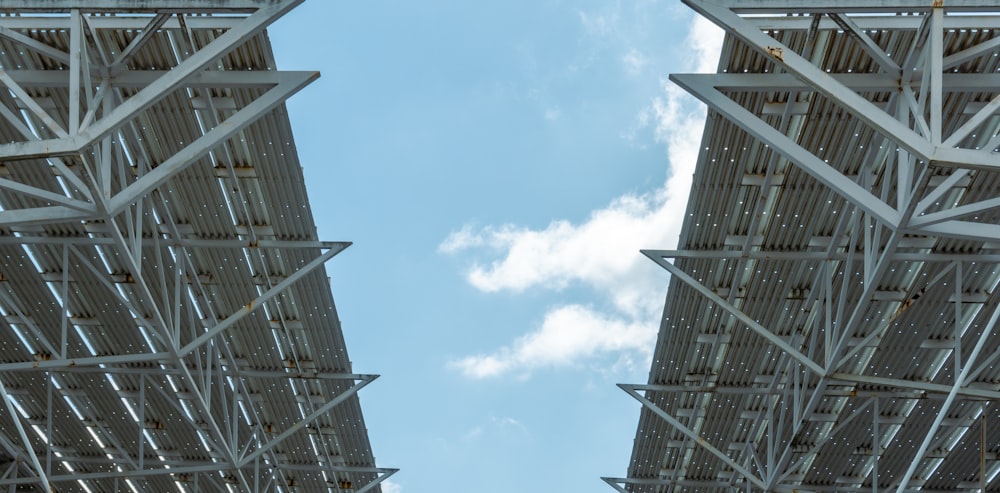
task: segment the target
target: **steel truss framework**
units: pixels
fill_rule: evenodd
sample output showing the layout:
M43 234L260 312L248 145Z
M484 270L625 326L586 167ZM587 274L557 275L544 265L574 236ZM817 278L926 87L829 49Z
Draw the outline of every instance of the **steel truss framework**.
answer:
M302 0L66 1L0 0L0 397L0 487L15 491L373 491L396 470L375 467L356 392L376 377L352 372L323 265L349 244L318 240L283 102L317 77L319 73L276 71L265 28Z
M627 478L603 478L618 491L1000 491L1000 329L1000 225L1000 9L994 1L960 0L806 2L785 0L684 0L692 8L727 31L718 74L676 74L670 78L710 107L679 249L643 252L670 273L670 286L648 384L620 386L643 405Z

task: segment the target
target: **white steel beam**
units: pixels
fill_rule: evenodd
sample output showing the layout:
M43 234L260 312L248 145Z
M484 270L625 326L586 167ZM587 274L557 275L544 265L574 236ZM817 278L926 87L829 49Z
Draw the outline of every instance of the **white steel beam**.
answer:
M108 203L108 215L118 215L127 207L194 163L213 149L255 121L263 116L314 80L319 77L319 72L303 73L298 77L280 83L227 119L222 123L206 133L159 165L114 195Z
M931 143L938 148L942 142L943 113L942 115L943 94L942 71L943 73L942 61L944 49L943 44L944 31L943 26L943 9L940 4L935 4L929 17L930 41L930 50L926 55L927 60L926 67L930 77L928 90L930 94L929 108L930 112Z
M20 380L40 371L49 375L47 422L31 422L51 436L71 436L53 418L70 407L87 422L75 424L95 437L76 448L48 445L45 463L32 468L47 474L49 483L74 483L118 491L121 480L141 489L182 473L209 490L224 489L220 472L249 488L291 490L292 471L348 475L358 493L373 490L396 469L335 467L336 453L345 453L344 437L308 436L322 451L314 464L288 464L280 449L293 435L330 416L333 407L353 398L370 377L329 371L330 363L311 365L299 324L290 323L302 310L286 300L300 294L287 289L297 282L315 283L323 265L349 243L282 239L279 227L256 228L262 212L253 206L240 209L241 187L254 186L272 163L244 162L249 146L231 140L318 76L316 72L238 71L214 70L216 64L302 0L166 1L20 2L0 4L0 8L36 6L40 15L0 16L0 38L64 65L63 70L40 70L32 63L27 70L0 71L5 96L0 95L0 115L24 141L0 145L0 162L39 158L38 181L18 181L23 162L0 168L0 222L8 235L0 237L0 245L33 264L17 271L35 281L50 314L12 309L18 301L0 295L0 302L20 340L26 355L0 364L0 373ZM216 168L229 170L231 181L208 168L209 185L238 191L226 197L229 216L220 215L226 229L231 220L234 234L221 239L188 224L174 179L209 154L217 159ZM255 369L237 339L225 336L264 304L278 347L285 370ZM243 295L252 298L242 309L211 298L230 278L216 284L205 270L206 258L230 253L212 249L232 249L253 282ZM182 136L179 153L171 141L157 147L153 109L175 96L192 103L197 120L189 122L194 137ZM186 433L215 460L179 462L162 455L156 434L146 435L142 422L170 412L173 424L181 423L180 434L163 432L168 442ZM281 405L261 402L257 379L267 379L296 395L288 428L276 435L260 432ZM133 71L128 69L143 47L165 43L180 60L172 70ZM137 423L98 423L100 410L136 414L133 378L140 380ZM31 29L68 31L68 53L32 38ZM31 467L7 468L0 485L39 483ZM312 393L346 377L363 381L328 400ZM114 321L87 313L86 302L103 302L124 316ZM129 347L107 342L97 335L125 328ZM186 38L212 28L206 47L185 46ZM158 380L153 400L167 409L149 408L144 380ZM101 401L88 393L105 377L112 388ZM213 88L251 89L225 98L212 99ZM49 236L42 224L65 223L66 236ZM106 29L130 29L134 32L109 44ZM17 209L21 198L50 206ZM22 401L35 405L40 397L33 389L17 388L33 399ZM25 461L28 455L11 448L10 456ZM79 389L64 382L90 382Z
M297 80L314 71L220 71L206 70L193 75L184 82L182 88L271 88L282 82ZM22 88L65 88L69 83L69 74L63 70L51 70L19 69L21 70L6 70L7 75ZM109 79L110 84L116 88L135 89L145 87L168 73L164 70L127 70ZM967 79L963 87L979 84ZM102 80L94 79L93 84L103 84Z
M242 309L230 315L226 319L211 327L188 344L178 349L177 352L180 357L186 356L232 326L270 300L287 289L291 285L323 265L334 256L342 251L342 249L331 249L300 268L257 298L246 303Z
M1000 207L1000 196L951 208L917 217L910 221L909 227L919 230L927 226L948 221L954 226L958 221L951 221L957 218L985 212ZM982 238L992 238L987 236L979 236ZM980 230L980 234L987 232ZM977 225L980 223L973 223Z
M969 169L957 169L941 182L934 187L930 192L920 199L914 212L915 216L918 216L940 200L946 194L963 181L967 179L971 172Z
M276 0L265 4L237 26L229 30L170 70L167 74L153 82L115 108L112 112L101 119L89 128L85 135L85 145L93 143L171 93L185 82L191 76L201 71L221 57L263 30L274 21L302 2L302 0ZM0 155L4 149L0 146Z
M798 77L816 91L837 102L854 115L912 153L921 156L931 156L935 149L929 142L910 128L889 115L870 101L841 84L828 74L774 38L763 33L728 8L709 0L685 0L686 4L727 31L738 37L750 46Z
M835 13L829 13L830 17L843 29L847 32L851 33L854 38L860 41L862 47L869 56L876 61L883 71L887 72L891 75L898 75L902 70L900 66L879 46L849 17Z
M55 370L80 366L121 365L127 365L141 363L170 362L171 354L167 352L159 353L141 353L97 356L91 357L64 359L54 359L5 363L0 363L0 372L32 371Z
M277 0L265 4L239 24L220 36L115 108L109 113L76 135L70 136L54 122L46 122L62 138L0 145L0 161L76 153L81 151L129 121L141 112L161 100L183 84L188 78L204 69L210 64L264 29L279 17L299 4L303 0ZM0 81L14 92L22 91L11 78L0 71ZM44 119L44 111L37 116Z
M953 386L920 381L844 373L834 373L829 377L836 382L851 382L870 385L912 390L929 394L946 395L951 392ZM980 400L1000 400L1000 391L994 391L965 385L956 392L967 399Z
M105 220L124 211L128 206L158 187L243 129L265 115L318 77L318 72L283 73L275 86L230 117L224 122L206 133L148 173L115 194L102 212L96 212L96 205L8 181L0 182L0 188L8 188L26 194L38 196L64 205L51 206L34 209L19 209L0 211L0 221L8 225L31 224L42 222L63 222L69 220ZM34 141L41 146L47 141Z
M930 9L937 1L916 0L839 0L835 3L819 5L799 0L710 0L715 4L731 9L735 12L747 14L776 13L788 13L792 12L805 13L884 13L895 14L901 12L924 12ZM990 0L949 0L945 2L950 12L974 12L978 13L995 12L1000 12L1000 6Z
M948 70L974 58L988 54L1000 48L1000 37L995 37L989 40L949 55L945 56L942 62L943 69ZM949 27L946 22L945 29Z
M203 239L195 237L177 236L164 234L159 240L152 238L142 238L140 245L144 247L154 247L158 241L176 247L215 249L296 249L309 248L342 250L350 246L351 242L263 239L253 242L240 239ZM16 228L10 228L17 232L19 236L0 236L0 245L75 245L82 246L115 245L114 239L102 236L82 236L54 237L37 235L27 231L22 233Z
M742 311L723 299L699 282L670 262L665 261L662 257L649 256L648 252L642 251L655 262L669 272L675 277L696 290L715 304L729 313L754 332L800 363L814 373L820 375L826 374L826 369L792 346L782 338L772 332Z
M221 13L250 12L255 11L273 4L276 0L112 0L86 0L85 5L87 12L146 13L163 11L174 12L216 12ZM46 0L42 2L35 0L5 0L0 11L31 12L37 11L44 12L67 12L72 9L81 7L81 0Z
M84 89L81 82L81 72L84 68L84 59L86 55L82 53L82 46L84 42L83 23L79 9L73 9L70 16L72 23L70 34L69 92L69 113L68 117L69 123L68 134L78 134L80 122L81 93Z
M335 407L357 393L361 389L376 379L379 375L359 375L356 382L350 387L339 394L299 421L266 442L260 443L257 447L241 457L236 466L245 467L268 452L273 448L281 444L288 438L330 411Z
M89 211L63 206L49 206L32 208L7 210L0 211L0 224L10 225L29 224L46 224L82 221L94 218L94 213Z
M994 333L994 329L1000 315L1000 307L993 306L992 314L984 325L975 346L962 367L960 372L955 376L955 380L949 391L947 398L938 411L930 428L927 432L905 473L898 480L897 493L903 493L917 468L924 457L932 441L936 438L937 432L960 391L966 386L966 378L972 369L987 341Z
M620 493L631 493L631 491L625 487L631 484L638 487L647 486L670 488L673 487L677 488L690 489L696 491L714 489L724 489L728 491L745 491L742 485L738 483L734 485L732 482L719 480L714 481L704 480L672 479L667 478L663 479L643 478L623 478L601 477L603 481ZM671 488L666 491L674 491Z
M670 79L720 113L763 142L843 197L856 204L884 224L892 228L896 228L900 219L898 212L866 189L832 168L825 162L762 120L713 87L705 85L697 74L671 74Z
M898 31L912 31L917 29L921 22L921 17L914 15L882 15L876 14L867 14L851 15L852 20L862 29L882 29ZM784 16L761 14L744 18L761 30L794 31L802 31L810 28L811 20L808 16ZM1000 28L1000 16L946 16L944 20L944 28L949 29L995 29ZM832 19L823 18L817 28L826 31L841 29Z
M1000 225L967 221L955 220L954 219L935 224L925 224L904 228L902 231L909 234L915 234L983 241L993 242L1000 241Z
M0 21L0 37L7 40L24 46L31 50L48 57L65 65L70 65L70 55L64 51L55 48L10 28L4 26Z
M0 27L11 30L67 30L70 26L70 19L65 16L0 16ZM115 16L90 16L87 22L94 30L138 30L148 25L149 19L148 15L140 15L123 13ZM226 12L230 15L217 15L195 16L186 19L187 26L192 29L230 29L242 22L245 16L236 15L232 12ZM169 19L163 24L162 29L179 30L180 26L177 17ZM59 55L55 53L52 57L56 59Z
M931 136L924 137L890 115L864 97L851 90L795 52L738 15L731 4L709 0L685 0L688 5L799 78L816 91L835 101L858 118L892 140L898 145L925 161L947 166L964 166L988 169L1000 167L1000 163L992 152L951 148L940 144L940 136L934 129L934 121L940 122L940 93L943 82L941 57L930 56L930 73ZM931 30L931 52L940 55L936 32L940 34L942 27L941 21L934 21ZM847 12L839 8L823 9L828 12Z
M766 483L751 471L740 464L727 454L711 444L709 442L658 406L648 398L637 391L638 386L626 384L619 384L618 386L648 409L687 437L696 442L702 447L734 470L749 482L762 489L767 489Z
M868 400L863 404L856 408L845 418L841 416L837 416L836 426L828 432L811 447L805 452L801 454L798 460L787 467L785 471L779 478L781 480L787 479L790 474L798 469L800 465L810 460L819 452L829 439L836 436L839 432L848 427L855 419L859 417L877 400L873 398Z
M946 30L996 22L997 16L949 15L955 13L1000 12L994 1L848 1L827 5L790 0L688 0L684 1L769 60L779 73L680 75L670 77L723 116L857 207L846 243L839 246L840 231L825 252L810 242L807 251L759 251L779 234L755 243L756 216L739 225L744 242L726 240L725 247L743 246L742 250L668 250L643 252L712 303L765 337L769 334L788 345L733 304L750 272L746 267L786 259L796 282L813 285L806 302L783 307L788 311L803 310L807 315L791 313L789 325L813 338L803 349L781 347L780 357L795 360L785 366L768 363L771 386L758 390L758 380L745 389L716 388L712 378L688 374L688 385L631 387L625 390L638 399L638 389L732 395L742 403L759 393L758 408L780 387L786 408L763 428L763 417L754 422L748 443L768 437L766 458L756 458L759 449L735 458L706 447L718 460L748 468L755 457L765 490L861 491L872 473L841 478L840 486L799 485L798 474L820 458L822 445L818 441L805 453L792 445L803 434L832 440L867 409L850 406L848 398L856 394L911 403L918 399L945 399L929 432L915 440L924 442L903 478L892 483L897 490L924 488L921 484L908 484L942 426L951 426L944 416L955 401L998 400L1000 392L969 385L1000 358L995 354L979 359L999 315L997 309L966 359L960 324L964 307L983 305L983 297L966 298L961 261L977 265L977 275L991 278L990 264L999 262L1000 226L960 220L1000 209L1000 200L987 195L965 195L981 182L980 169L994 172L1000 163L993 148L1000 144L995 127L1000 98L970 106L962 113L944 105L968 92L996 94L997 74L956 74L943 72L997 50L1000 41L977 38L976 44L946 56ZM797 98L781 92L817 92L877 133L869 149L885 143L889 150L864 163L857 182L822 161L806 148L737 102L737 94L788 102L767 115L802 114L806 109L792 107ZM916 312L937 304L953 303L956 326L940 344L920 345L920 356L930 360L928 381L864 375L867 364L893 357L875 350L898 318L908 324ZM808 60L808 48L801 57L790 46L802 47L801 32L793 45L782 45L787 33L763 33L762 29L836 29L845 31L830 36L853 36L867 55L888 74L826 74L829 60ZM732 281L727 301L668 260L689 257L704 267L704 260L716 260L714 276ZM656 479L605 478L617 491L632 491L623 485L678 487L689 459L680 458ZM879 428L876 410L873 443L874 488L879 488L878 455L898 427ZM655 413L686 437L684 443L697 442L704 432L700 425L686 425L667 411ZM951 351L956 363L954 386L931 383L946 365L936 352ZM954 268L958 278L951 297L926 294ZM890 278L902 284L901 299L879 297L879 286ZM891 29L917 30L911 47L891 43L900 38L879 23L884 20ZM828 429L804 423L817 411L839 421ZM981 246L953 250L951 239L988 241ZM811 14L779 19L758 16L791 12ZM909 234L927 242L902 247ZM943 167L953 168L951 175L931 177ZM827 367L813 362L825 350ZM893 14L911 14L857 17L856 13ZM740 189L740 201L755 194ZM807 366L814 374L805 376L798 365ZM761 170L766 161L757 159L751 163ZM971 148L987 142L985 151ZM775 196L787 192L776 186ZM823 284L816 277L829 276Z
M65 196L64 194L57 193L31 186L20 182L4 178L0 178L0 189L6 190L37 199L54 203L59 204L67 209L92 214L96 213L96 207L93 203Z
M113 62L108 68L109 75L112 77L124 70L125 66L144 44L145 44L151 39L158 29L162 27L171 16L166 13L158 12L149 22L147 25L143 26L139 34L132 39L125 49L118 54Z
M754 250L745 253L737 250L643 250L644 254L665 259L676 258L719 259L733 259L744 258L762 260L804 261L818 261L830 260L843 261L847 259L848 254L844 252L800 251L784 251ZM922 253L902 252L898 251L888 257L890 262L954 262L959 261L1000 263L1000 253L967 253L946 253L932 252ZM1000 251L999 245L993 250Z
M0 69L0 81L12 94L16 96L21 103L50 131L60 138L66 138L68 135L67 131L30 95L15 81L9 76L5 70Z
M180 465L160 468L152 468L120 471L114 470L95 472L81 472L57 474L50 477L50 483L55 484L73 482L120 478L146 478L160 476L184 476L199 473L221 473L238 471L234 469L226 469L223 464L215 463L199 463L195 461L181 461ZM315 465L289 464L281 466L283 470L315 473L326 472L338 472L367 474L375 474L380 476L370 486L366 485L366 492L395 473L399 469L382 468L343 467L328 465ZM31 477L0 479L0 485L6 486L23 485L37 483L40 479ZM88 463L100 465L115 465L108 462L82 461ZM272 491L260 489L246 491ZM363 490L359 488L353 493L359 493ZM58 491L56 488L48 491Z
M814 91L813 86L792 74L786 73L716 73L712 74L683 74L686 78L697 77L697 83L706 84L726 92L778 92L791 91L810 92ZM828 77L853 92L897 92L903 87L919 90L919 79L904 83L888 74L876 73L827 73ZM993 74L971 73L949 73L943 74L942 82L944 90L948 93L990 92L995 90L996 78ZM25 87L43 83L42 76L32 71L13 71L10 75ZM917 79L921 76L922 72L916 72ZM875 107L885 111L876 103Z
M972 132L1000 110L1000 95L995 97L960 127L953 132L944 142L943 145L949 147L955 147Z
M22 423L20 414L15 408L14 403L5 386L2 379L0 379L0 397L5 402L7 410L23 443L24 449L33 466L34 472L38 475L29 482L39 482L46 491L52 491L45 469L41 466L36 453L32 447L32 443L29 439Z

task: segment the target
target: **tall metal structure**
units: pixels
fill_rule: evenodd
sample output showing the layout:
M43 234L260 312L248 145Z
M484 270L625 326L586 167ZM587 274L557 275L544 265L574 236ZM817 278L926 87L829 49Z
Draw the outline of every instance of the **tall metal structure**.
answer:
M676 74L670 78L709 106L709 113L678 250L644 252L670 273L670 285L648 384L621 386L643 405L627 477L604 480L621 492L700 491L1000 491L1000 223L1000 6L983 0L840 0L833 2L778 0L685 0L686 4L727 31L718 74Z
M353 374L323 265L348 244L318 240L283 101L318 77L318 73L277 71L265 28L302 0L2 0L0 8L0 296L0 491L139 491L351 491L379 491L379 483L396 470L376 467L356 392L376 376Z

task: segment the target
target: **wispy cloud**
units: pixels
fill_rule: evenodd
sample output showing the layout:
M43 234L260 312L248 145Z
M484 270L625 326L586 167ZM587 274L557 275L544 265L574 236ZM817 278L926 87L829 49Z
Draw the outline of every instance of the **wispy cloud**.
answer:
M636 49L632 48L622 56L622 62L625 67L627 73L631 75L637 75L642 72L645 67L648 63L648 58L643 53Z
M469 356L453 362L452 366L471 378L484 378L518 372L523 374L542 366L562 366L574 363L580 358L594 355L599 352L630 350L635 351L644 351L652 345L655 333L646 325L631 317L605 314L591 308L575 304L555 308L546 314L544 322L538 330L522 336L511 345L491 353Z
M465 442L469 442L478 440L484 437L487 433L498 433L509 434L513 432L530 435L526 426L517 419L510 417L501 417L491 416L488 423L476 425L467 431L461 436L461 440Z
M608 308L573 302L550 309L538 328L497 349L457 359L450 366L471 378L485 378L511 374L527 375L537 368L573 365L602 353L639 354L646 362L655 338L659 311L662 307L663 274L637 252L642 248L670 248L675 246L682 222L704 121L704 109L677 88L664 81L664 92L653 100L637 117L637 128L651 130L656 140L666 146L670 173L663 186L646 194L627 194L592 212L587 220L579 224L557 219L541 230L512 225L476 227L467 226L450 234L438 249L449 254L471 249L500 252L493 261L474 263L467 272L467 281L484 292L519 291L534 287L558 290L577 284L590 287L599 297L610 301ZM692 25L685 44L691 56L686 70L715 72L722 35L710 22L697 18ZM593 31L606 32L608 20L580 17Z
M464 433L461 438L464 442L474 441L481 437L485 431L483 425L477 425Z
M577 14L585 33L591 36L597 36L602 37L609 36L615 33L619 18L618 5L610 4L606 10L602 12L596 12L578 11Z
M402 493L403 489L401 485L395 482L390 479L388 479L379 484L383 493Z
M526 430L523 424L518 420L514 418L510 417L493 417L492 420L494 423L502 427L512 427L523 431L527 431Z

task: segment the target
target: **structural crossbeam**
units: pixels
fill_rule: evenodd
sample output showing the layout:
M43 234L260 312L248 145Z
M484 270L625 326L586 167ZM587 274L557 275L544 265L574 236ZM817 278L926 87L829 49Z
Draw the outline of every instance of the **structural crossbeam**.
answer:
M1000 464L990 455L994 409L987 404L1000 398L996 293L1000 291L1000 203L997 188L1000 136L1000 8L992 2L850 1L822 5L798 0L685 0L686 4L727 32L718 74L673 74L670 79L708 106L709 113L683 229L675 250L642 250L668 272L671 280L648 384L622 386L643 405L627 477L604 479L619 492L650 493L679 489L793 491L952 491L1000 485ZM976 471L967 468L973 455L984 458Z
M13 2L0 4L0 123L0 254L11 260L0 267L0 387L11 419L2 427L18 437L0 436L0 451L14 462L0 465L0 486L34 485L49 490L228 491L232 484L242 491L327 491L331 488L370 493L397 470L376 467L356 392L375 377L352 372L324 265L350 243L318 240L284 102L318 77L316 72L276 71L265 29L302 0L79 1Z

